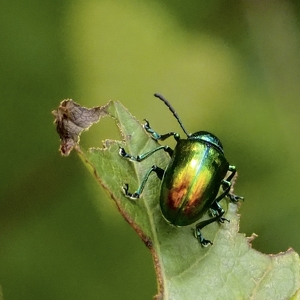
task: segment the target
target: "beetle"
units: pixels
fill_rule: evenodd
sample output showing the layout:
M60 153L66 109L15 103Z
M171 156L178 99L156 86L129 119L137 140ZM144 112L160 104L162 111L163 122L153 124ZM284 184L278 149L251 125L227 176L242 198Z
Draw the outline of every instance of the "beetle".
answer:
M173 136L177 143L174 150L167 146L162 145L141 155L134 156L126 152L124 148L120 147L119 152L120 156L131 161L140 162L146 159L161 149L168 153L171 158L165 170L155 165L154 165L146 172L138 189L133 193L129 193L129 186L126 182L123 187L124 195L131 199L138 199L142 193L149 177L152 172L156 173L161 182L160 195L160 206L163 217L171 224L179 227L192 224L199 220L209 210L211 214L211 218L200 222L195 225L194 234L202 246L206 247L213 242L204 238L200 230L215 221L222 223L228 220L223 217L225 212L219 203L224 197L228 197L232 202L236 203L244 198L230 192L231 186L231 182L236 173L236 168L228 163L225 157L222 144L216 136L206 131L199 131L189 135L181 121L177 113L168 101L161 95L156 93L154 96L161 100L169 109L178 122L188 139L181 139L179 134L175 132L171 132L161 135L151 128L149 122L145 120L144 128L151 136L155 141L164 140Z

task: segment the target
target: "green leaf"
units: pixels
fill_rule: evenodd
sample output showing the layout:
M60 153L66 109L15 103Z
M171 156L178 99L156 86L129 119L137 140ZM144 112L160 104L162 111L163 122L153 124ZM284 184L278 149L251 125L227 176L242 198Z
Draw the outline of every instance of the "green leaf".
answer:
M141 125L120 103L111 101L106 105L89 109L80 106L71 100L64 100L55 112L57 128L61 138L61 151L68 150L62 153L67 155L74 147L82 160L98 181L108 192L116 204L120 212L141 238L152 254L158 281L158 294L155 298L164 300L219 299L227 300L238 299L298 299L300 285L299 256L291 248L287 252L274 255L266 255L252 249L251 243L255 235L248 238L243 234L238 233L239 227L239 215L237 215L237 205L224 200L222 204L226 211L225 217L229 219L230 223L219 224L213 223L202 230L204 236L213 241L214 245L203 249L192 233L192 226L177 228L170 225L163 219L158 203L160 188L159 178L151 175L141 198L137 200L131 200L125 197L122 190L123 183L128 183L132 191L138 187L145 172L154 164L164 168L168 165L169 158L164 151L159 151L144 161L139 163L129 161L119 156L118 152L120 146L135 155L143 153L157 147L157 142L150 138ZM110 140L104 141L103 148L80 149L79 138L80 133L104 116L109 116L115 120L122 137L120 141Z

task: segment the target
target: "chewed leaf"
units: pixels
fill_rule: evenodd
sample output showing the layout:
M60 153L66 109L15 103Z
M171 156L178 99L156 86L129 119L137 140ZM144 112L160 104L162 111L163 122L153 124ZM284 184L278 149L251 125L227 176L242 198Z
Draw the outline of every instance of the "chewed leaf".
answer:
M60 150L62 154L67 156L70 152L79 142L80 135L83 130L87 130L91 125L99 121L100 117L106 115L105 108L106 106L101 107L87 108L83 107L76 103L71 99L66 99L61 102L57 110L52 111L52 113L55 117L55 123L57 127L57 131L61 139L61 143Z
M211 247L203 248L192 234L193 225L177 228L168 224L162 216L159 206L160 182L156 176L151 176L140 199L136 200L131 200L125 197L122 190L123 183L128 183L133 192L137 188L146 171L154 164L164 169L167 165L170 158L164 151L160 151L139 163L126 160L118 155L120 146L135 155L147 152L157 147L158 143L149 137L140 123L118 102L110 102L105 106L91 109L83 108L73 102L63 103L55 113L58 129L62 142L62 149L66 155L78 143L80 133L99 120L100 117L107 115L114 119L120 131L121 137L119 141L105 140L103 148L81 149L77 146L75 148L84 163L100 183L108 192L117 205L120 212L141 238L146 245L151 251L157 276L158 286L158 294L155 299L173 300L216 299L228 300L237 299L273 300L282 299L299 299L300 279L300 271L299 256L291 249L286 252L275 255L266 255L252 249L251 242L256 235L248 238L243 234L238 233L239 227L239 217L237 213L238 206L223 199L222 204L226 212L225 218L231 221L223 224L213 223L203 229L203 234L215 243ZM66 109L69 104L71 108Z

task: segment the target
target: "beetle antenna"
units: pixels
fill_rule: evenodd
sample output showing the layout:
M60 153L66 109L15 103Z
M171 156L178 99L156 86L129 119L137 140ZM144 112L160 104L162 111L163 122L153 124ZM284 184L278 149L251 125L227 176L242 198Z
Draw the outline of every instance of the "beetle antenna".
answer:
M164 102L164 103L169 109L177 120L180 126L184 132L187 136L188 137L190 136L183 125L177 113L169 102L161 95L157 93L155 93L154 96L158 98L162 101Z

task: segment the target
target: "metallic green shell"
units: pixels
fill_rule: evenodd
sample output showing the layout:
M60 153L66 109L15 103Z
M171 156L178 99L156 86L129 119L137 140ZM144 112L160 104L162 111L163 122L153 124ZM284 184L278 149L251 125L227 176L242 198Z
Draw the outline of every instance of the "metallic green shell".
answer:
M229 165L222 152L218 149L210 144L203 141L187 139L183 139L178 141L171 160L166 170L162 181L160 199L160 204L163 216L172 224L178 226L185 226L193 223L199 219L210 207L217 195L220 187L221 182L224 178L227 172Z

